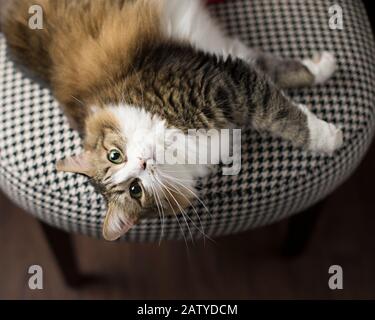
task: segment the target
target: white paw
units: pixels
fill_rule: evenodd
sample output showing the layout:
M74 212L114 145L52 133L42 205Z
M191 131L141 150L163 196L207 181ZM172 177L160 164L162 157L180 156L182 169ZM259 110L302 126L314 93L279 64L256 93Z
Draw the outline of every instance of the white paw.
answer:
M333 124L320 119L317 117L303 105L299 105L302 111L306 114L310 136L309 150L326 154L331 155L343 145L343 134L342 130L338 128Z
M315 78L315 84L321 84L327 81L335 72L337 67L336 60L333 54L329 52L325 51L324 52L317 54L311 59L306 59L301 62L309 69L309 71L313 74Z
M319 121L319 128L314 129L318 131L311 132L310 143L310 149L313 151L325 153L331 155L343 145L343 132L333 124L318 119Z

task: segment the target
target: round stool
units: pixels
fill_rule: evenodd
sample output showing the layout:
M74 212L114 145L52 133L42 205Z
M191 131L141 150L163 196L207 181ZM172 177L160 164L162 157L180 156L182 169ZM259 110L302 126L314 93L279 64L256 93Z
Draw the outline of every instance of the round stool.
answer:
M296 100L309 106L319 117L342 126L345 137L345 146L332 157L317 155L294 148L287 142L248 130L242 137L242 170L238 176L222 176L220 172L203 180L200 195L209 211L197 200L196 205L197 212L189 210L190 221L178 220L174 217L166 218L164 226L164 239L198 238L203 236L199 226L203 227L204 233L210 237L234 233L269 224L302 211L323 199L349 177L359 164L372 140L375 126L375 68L374 64L375 44L365 9L360 1L348 0L337 1L344 11L343 30L329 28L329 2L324 0L308 1L235 0L211 5L210 10L229 34L242 39L250 46L289 57L307 57L318 51L328 50L336 55L338 62L338 72L326 85L286 92ZM56 172L55 165L57 160L79 152L81 141L77 133L70 129L65 117L48 89L23 73L12 61L8 54L5 39L0 34L0 189L20 207L48 224L69 232L76 232L101 238L101 228L106 210L104 201L84 176ZM159 241L162 231L162 225L159 219L149 219L143 221L122 239L129 241Z

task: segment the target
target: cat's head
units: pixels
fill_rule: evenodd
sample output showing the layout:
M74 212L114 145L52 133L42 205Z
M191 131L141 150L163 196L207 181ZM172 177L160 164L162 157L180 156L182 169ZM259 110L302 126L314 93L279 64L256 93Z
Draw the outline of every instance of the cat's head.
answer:
M165 122L158 117L150 114L139 108L118 106L98 110L87 119L84 145L86 150L79 155L68 158L58 162L57 169L61 171L79 173L90 177L94 184L107 200L108 209L103 227L103 236L108 240L116 240L128 231L144 217L161 216L165 214L178 214L191 204L191 200L195 193L194 184L194 179L203 173L204 168L178 164L174 166L156 162L156 151L168 147L168 139L173 139L180 134L177 130L168 129Z

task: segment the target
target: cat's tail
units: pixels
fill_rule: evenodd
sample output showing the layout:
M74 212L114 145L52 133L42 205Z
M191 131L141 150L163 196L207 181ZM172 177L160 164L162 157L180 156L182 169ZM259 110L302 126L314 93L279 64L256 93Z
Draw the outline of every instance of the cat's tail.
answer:
M47 28L43 27L43 10L42 5L48 5L48 1L40 0L12 0L6 2L0 21L1 23L1 29L5 36L12 55L17 61L30 69L45 81L50 82L51 59L48 51L51 38ZM34 6L37 2L40 6Z

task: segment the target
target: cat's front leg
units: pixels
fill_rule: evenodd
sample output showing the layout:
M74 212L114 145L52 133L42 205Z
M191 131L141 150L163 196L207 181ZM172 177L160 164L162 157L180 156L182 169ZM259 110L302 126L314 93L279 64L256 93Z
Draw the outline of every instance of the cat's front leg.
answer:
M217 55L226 58L229 56L237 57L246 60L256 58L252 56L254 51L248 47L242 42L234 38L228 37L219 26L213 18L201 0L162 0L163 7L162 14L162 28L168 37L173 39L187 41L196 48L205 52Z

